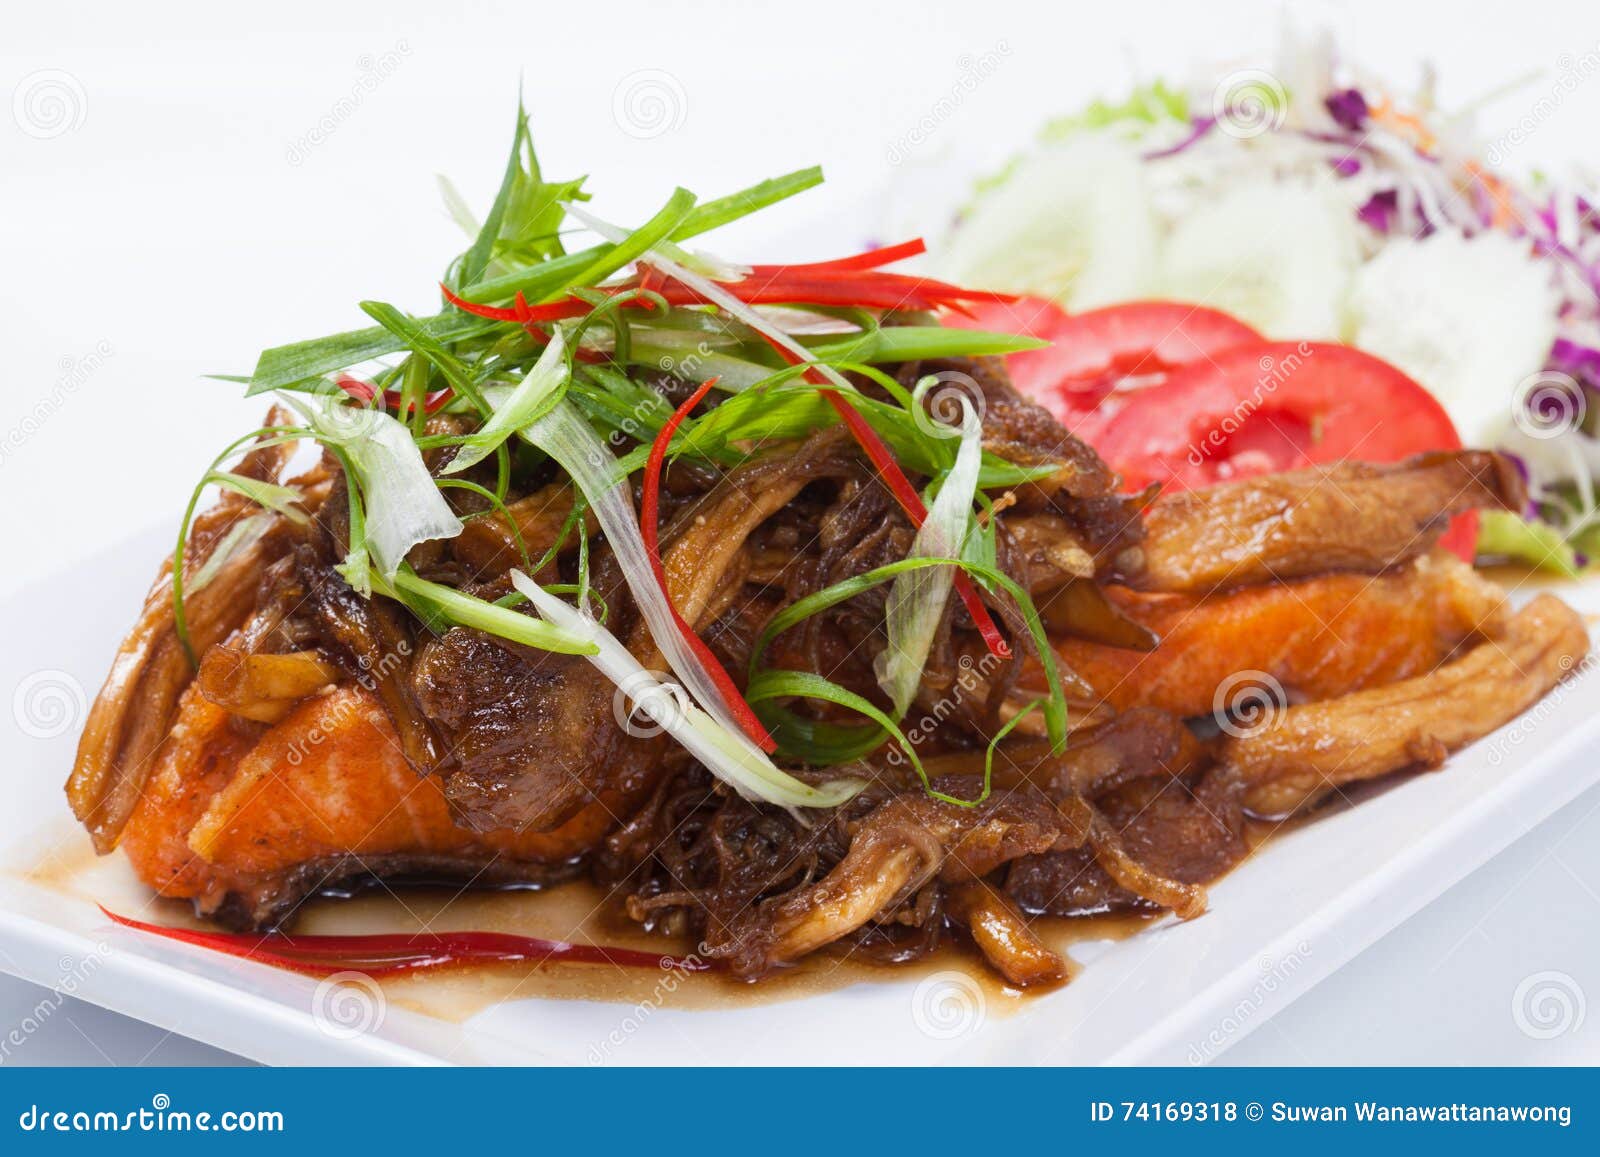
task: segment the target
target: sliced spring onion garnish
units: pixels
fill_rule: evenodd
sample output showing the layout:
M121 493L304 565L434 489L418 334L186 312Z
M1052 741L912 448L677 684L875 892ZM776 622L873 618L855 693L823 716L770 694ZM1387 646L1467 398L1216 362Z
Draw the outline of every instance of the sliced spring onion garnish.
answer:
M889 695L896 718L904 715L913 700L957 572L951 567L911 570L895 579L890 588L886 606L887 645L873 662L879 685ZM908 557L943 558L962 557L973 508L982 456L980 420L970 400L957 394L961 417L960 429L950 431L961 440L955 463L945 477L914 540ZM925 378L913 393L913 404L921 408L929 386L938 379Z
M380 577L391 584L407 553L420 542L459 536L464 525L451 510L428 471L407 427L383 411L352 406L328 395L298 396L284 393L283 400L303 415L322 443L339 448L354 471L365 505L365 545Z
M906 558L851 577L806 596L783 608L768 621L752 647L747 688L754 686L761 673L760 662L773 640L810 617L910 571L956 565L964 572L1009 595L1016 604L1037 653L1046 678L1048 693L1043 707L1051 746L1058 751L1066 741L1067 705L1060 671L1043 624L1027 591L1004 572L973 557L959 558ZM969 545L979 536L969 535ZM780 751L785 748L780 733Z
M300 504L304 498L303 493L295 487L281 485L226 471L214 470L206 476L205 481L236 492L266 509L282 515L292 523L303 526L309 524L310 517Z
M188 629L185 601L186 586L190 593L211 580L232 557L246 549L270 527L270 519L250 518L257 528L252 532L243 532L237 523L216 547L197 573L186 584L185 573L190 531L201 496L214 481L221 465L252 442L255 450L293 443L311 436L311 430L295 427L265 426L235 439L213 460L210 467L192 492L181 521L172 558L172 595L175 633L192 667L198 667L198 659L193 650Z
M409 567L402 567L390 585L376 583L381 592L407 605L424 621L441 630L453 625L476 629L515 642L543 650L566 654L595 654L597 649L585 633L568 631L502 606L482 600L450 587L419 578Z
M652 266L691 289L706 301L723 309L799 361L812 366L837 388L852 392L854 387L831 367L817 362L809 351L759 312L716 283L698 274L656 249L645 252L640 259L641 263ZM618 244L629 235L626 230L609 223L574 205L567 205L568 213L599 235Z
M743 735L718 722L689 699L680 688L664 682L640 664L619 640L591 617L544 590L520 570L510 572L513 584L551 625L573 636L583 636L597 647L590 662L628 695L637 709L649 716L713 773L744 797L792 809L836 807L852 798L866 785L864 780L843 777L816 788L779 769Z
M196 594L212 581L232 559L250 548L273 526L274 520L271 512L263 510L235 522L211 551L202 565L184 585L189 595Z
M567 471L590 505L655 642L673 671L714 720L758 755L761 748L745 732L710 671L679 630L673 612L656 578L633 506L625 476L609 449L570 402L564 401L520 434L544 451Z
M960 806L971 807L984 803L991 794L993 762L998 745L1027 717L1048 702L1042 697L1027 705L998 730L987 745L983 780L979 795L973 799L966 799L935 789L915 747L895 720L864 698L815 673L782 669L764 671L750 681L749 694L752 701L791 697L801 697L832 703L861 714L873 722L874 727L849 729L868 733L868 750L890 737L898 744L931 797Z
M494 411L479 429L465 438L460 449L442 473L454 474L468 469L493 453L509 438L544 415L560 401L570 377L565 344L560 327L555 325L549 342L535 364L515 387L489 387L483 392Z

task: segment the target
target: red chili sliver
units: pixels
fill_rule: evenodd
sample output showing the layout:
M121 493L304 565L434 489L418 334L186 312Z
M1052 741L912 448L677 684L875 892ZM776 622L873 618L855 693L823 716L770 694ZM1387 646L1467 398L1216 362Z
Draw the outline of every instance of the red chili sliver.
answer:
M365 405L370 404L376 395L376 389L372 384L348 375L340 375L334 382L343 392ZM423 399L424 412L430 415L437 412L454 397L453 389L447 387L428 394ZM403 399L401 393L393 390L386 390L382 401L386 408L400 410Z
M503 933L481 932L408 933L365 935L239 934L171 928L119 915L100 905L101 912L116 924L164 938L298 972L321 976L349 969L380 976L489 963L579 963L689 971L711 970L716 964L696 957L676 957L636 950L546 940Z
M755 265L741 281L716 281L717 286L748 304L804 304L889 310L946 310L966 315L969 303L1001 303L1013 300L1011 295L967 289L936 280L882 272L880 267L926 251L921 238L839 259L796 265ZM519 294L513 307L499 307L469 301L441 282L440 290L449 304L476 317L528 326L583 315L594 307L576 296L531 307ZM601 292L614 295L644 288L660 294L671 306L706 303L693 288L647 271L629 281L601 288ZM636 303L636 308L651 308L647 300Z
M791 270L813 272L841 272L877 269L889 264L925 253L926 245L922 238L915 238L898 244L865 251L852 256L808 264L786 266Z
M663 426L653 443L645 466L641 499L641 531L653 573L676 626L685 640L701 661L735 719L749 738L769 754L777 750L775 742L710 649L681 615L672 601L659 549L658 534L660 481L666 452L675 433L692 410L707 394L719 379L713 378L702 383L691 396L682 403Z

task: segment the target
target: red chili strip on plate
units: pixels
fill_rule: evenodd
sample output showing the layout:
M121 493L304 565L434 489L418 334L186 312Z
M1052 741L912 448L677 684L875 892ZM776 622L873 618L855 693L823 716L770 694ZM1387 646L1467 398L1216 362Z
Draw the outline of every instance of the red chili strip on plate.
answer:
M716 966L697 957L677 957L642 951L546 940L503 933L463 931L459 932L361 935L240 934L180 929L148 923L114 913L101 905L100 911L116 924L172 940L303 973L322 975L354 969L375 977L441 968L493 963L578 963L703 972Z
M658 531L660 482L666 452L674 434L692 410L707 394L719 379L713 378L702 383L692 395L681 404L663 426L652 444L645 468L641 499L641 530L652 570L678 630L702 663L736 721L749 738L769 754L777 749L775 742L714 654L679 612L672 600L659 550Z

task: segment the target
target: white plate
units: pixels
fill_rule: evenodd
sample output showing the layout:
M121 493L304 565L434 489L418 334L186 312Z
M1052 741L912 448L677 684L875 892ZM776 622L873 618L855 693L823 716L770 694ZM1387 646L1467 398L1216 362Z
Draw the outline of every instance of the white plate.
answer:
M1599 778L1600 682L1587 668L1516 723L1452 758L1441 772L1418 776L1361 805L1276 839L1211 889L1211 912L1192 923L1163 922L1130 939L1079 945L1074 954L1086 966L1069 986L1016 1007L947 973L859 985L784 1003L700 1011L572 1001L524 1000L492 1006L458 1024L389 1004L381 1017L355 993L268 968L114 929L87 899L29 877L49 853L83 846L61 795L86 700L92 697L171 536L146 534L5 604L0 684L14 708L0 735L8 810L0 830L0 965L12 973L248 1057L275 1063L725 1063L1196 1063L1221 1052ZM136 907L140 895L119 862L108 861L98 873L109 904ZM1600 611L1600 583L1561 591L1585 611Z

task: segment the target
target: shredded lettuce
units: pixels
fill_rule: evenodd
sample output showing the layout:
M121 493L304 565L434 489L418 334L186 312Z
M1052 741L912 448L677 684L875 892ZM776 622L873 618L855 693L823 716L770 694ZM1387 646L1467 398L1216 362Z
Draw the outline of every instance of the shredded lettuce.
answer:
M1588 561L1556 528L1545 522L1526 519L1508 511L1485 511L1480 514L1480 527L1477 548L1479 555L1523 562L1565 577L1574 578L1581 576Z
M298 396L283 393L282 398L305 418L320 441L341 451L353 472L363 500L365 547L378 574L385 582L392 583L407 553L420 542L454 538L462 532L463 524L450 508L424 464L421 453L407 428L384 411L351 405L327 395Z

